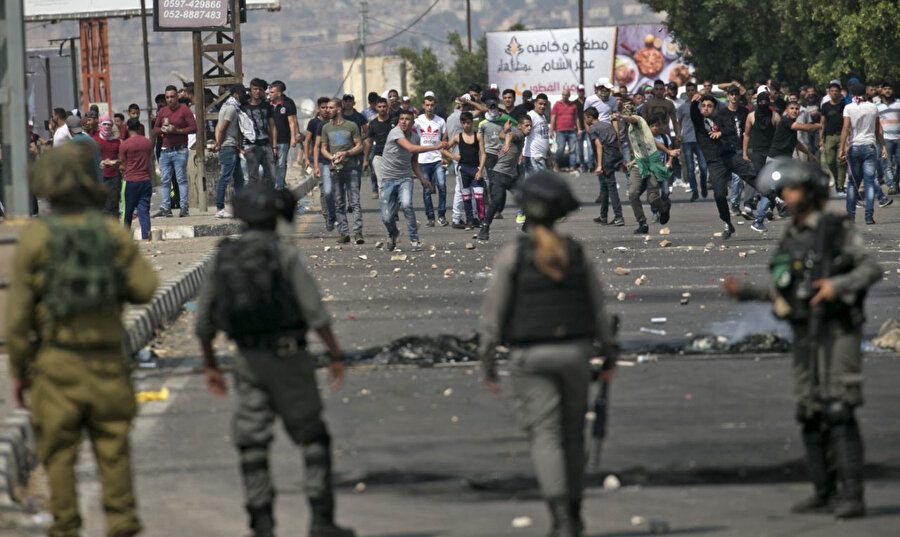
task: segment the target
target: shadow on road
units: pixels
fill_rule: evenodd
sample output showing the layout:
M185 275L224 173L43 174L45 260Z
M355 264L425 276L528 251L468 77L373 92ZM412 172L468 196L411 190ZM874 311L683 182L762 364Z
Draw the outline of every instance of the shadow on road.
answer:
M699 535L727 530L728 528L724 526L697 526L695 527L677 528L669 529L663 533L667 535ZM647 535L657 534L659 532L654 532L644 529L637 529L629 531L618 531L610 533L599 533L586 535L586 537L637 537Z

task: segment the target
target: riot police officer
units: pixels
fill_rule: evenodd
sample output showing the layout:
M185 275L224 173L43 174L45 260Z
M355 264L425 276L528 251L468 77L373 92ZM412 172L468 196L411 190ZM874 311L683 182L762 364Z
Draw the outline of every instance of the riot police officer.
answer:
M604 307L603 290L592 264L579 243L553 231L555 221L579 207L570 190L560 177L549 171L531 175L519 189L518 196L529 224L526 234L504 248L495 260L494 276L486 296L479 353L483 362L486 385L492 391L499 391L496 367L496 345L501 342L510 347L509 363L519 422L528 434L539 486L550 510L553 522L552 536L573 537L582 534L581 506L584 483L584 423L591 372L589 361L594 349L593 342L598 339L607 349L615 348ZM615 363L615 353L608 352L603 368L605 379L611 378Z
M25 407L25 394L28 390L38 458L46 469L50 490L50 507L54 520L47 533L51 537L78 537L82 523L78 510L74 467L85 430L91 440L99 471L108 537L134 536L141 531L133 489L128 433L136 408L129 366L121 348L125 331L122 321L123 302L142 303L151 300L158 281L152 267L142 256L127 230L101 212L109 192L97 180L93 148L87 144L74 143L50 150L32 167L31 184L34 194L50 201L52 211L48 217L31 221L21 232L14 259L8 306L8 343L17 404Z
M774 189L783 200L794 216L771 261L772 285L766 289L727 278L724 285L727 293L741 300L773 300L775 315L787 320L794 331L793 357L796 392L798 397L797 418L801 425L808 466L815 490L814 495L794 505L791 511L799 513L831 512L838 518L864 517L863 484L863 446L854 410L862 404L860 347L864 317L863 304L867 289L881 279L881 269L864 247L860 237L847 217L824 211L828 195L828 178L817 165L788 159L777 159L761 170L758 184L763 195Z
M273 437L273 423L279 417L292 441L301 447L305 463L305 485L311 513L309 537L353 537L355 533L334 523L335 506L332 481L332 458L330 436L321 415L322 407L315 376L316 363L306 350L307 329L314 329L328 348L333 387L339 387L343 378L342 354L330 327L330 317L322 303L316 282L307 267L308 262L296 247L278 239L275 227L280 216L291 220L296 200L288 189L277 191L266 185L249 185L234 197L235 216L246 223L247 228L239 238L225 240L220 244L212 273L199 294L196 330L206 362L205 372L209 389L214 395L225 395L227 389L213 353L212 341L218 331L224 331L238 344L239 352L234 358L234 387L238 400L233 420L233 438L239 453L247 509L254 537L273 537L275 524L273 509L275 492L268 466L268 449Z

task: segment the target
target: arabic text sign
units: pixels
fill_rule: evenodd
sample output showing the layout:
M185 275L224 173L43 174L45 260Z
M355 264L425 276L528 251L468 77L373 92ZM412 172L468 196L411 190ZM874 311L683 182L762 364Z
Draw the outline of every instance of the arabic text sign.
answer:
M186 30L200 28L224 28L228 26L228 20L229 0L154 0L155 16L154 24L155 30Z
M487 33L487 43L489 82L498 84L500 89L513 88L519 93L527 89L536 94L540 92L558 94L564 89L574 90L580 79L580 47L577 28L526 31L496 32ZM600 77L611 77L612 73L616 31L614 27L584 28L584 73L586 85L590 85Z
M25 22L46 20L79 19L97 17L112 17L135 16L140 14L141 0L28 0L24 1ZM281 0L246 0L247 9L279 9ZM154 5L154 0L146 0L146 6L148 13L152 12ZM230 4L231 0L222 0L223 3ZM195 5L202 0L194 0ZM191 1L185 0L185 4ZM165 9L164 5L159 9Z

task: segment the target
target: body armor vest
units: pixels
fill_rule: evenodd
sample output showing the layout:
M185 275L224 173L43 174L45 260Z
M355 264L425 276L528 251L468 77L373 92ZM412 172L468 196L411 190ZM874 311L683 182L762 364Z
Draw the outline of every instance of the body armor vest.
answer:
M775 289L778 294L789 306L789 313L780 316L793 323L807 323L813 313L809 303L816 292L812 287L812 282L846 273L853 269L852 260L840 251L846 239L843 216L823 213L816 230L812 233L785 236L770 264ZM851 305L838 299L824 303L823 320L829 322L841 322L852 328L863 323L863 303L866 292L861 292Z
M540 272L535 264L535 244L530 238L522 237L519 244L516 272L514 276L513 295L504 331L504 340L510 344L521 344L595 338L595 321L587 269L581 246L571 239L566 238L569 261L563 280L555 281Z
M277 236L264 239L225 239L220 244L213 276L216 281L216 305L215 312L217 325L237 342L262 339L295 332L300 339L305 336L306 324L290 282L285 275L280 263Z

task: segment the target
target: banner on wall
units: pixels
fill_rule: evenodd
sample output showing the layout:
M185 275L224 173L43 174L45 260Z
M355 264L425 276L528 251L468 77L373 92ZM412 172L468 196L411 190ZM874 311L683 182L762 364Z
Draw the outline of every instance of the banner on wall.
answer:
M536 93L560 94L563 89L574 91L580 79L580 48L578 28L523 31L487 32L488 79L490 83L498 85L501 91L512 87L519 95L526 90ZM584 28L584 75L588 86L600 78L612 76L616 31L615 27Z
M693 69L685 60L685 52L664 26L658 24L621 26L617 27L617 39L614 64L614 86L626 86L629 93L634 93L644 85L652 85L655 80L659 79L666 83L673 82L682 87L692 77Z

